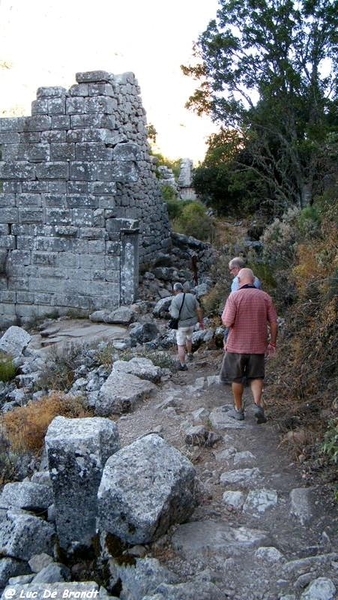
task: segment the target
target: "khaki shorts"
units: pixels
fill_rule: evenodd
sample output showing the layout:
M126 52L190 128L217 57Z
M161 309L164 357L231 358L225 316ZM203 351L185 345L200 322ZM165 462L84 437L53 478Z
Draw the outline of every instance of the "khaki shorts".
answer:
M194 325L192 326L179 328L176 333L176 337L177 345L182 346L184 346L187 340L190 341L192 340L192 335L194 331Z
M224 369L229 380L233 382L241 383L244 377L248 380L260 379L264 379L265 375L265 354L243 354L226 352L224 359Z

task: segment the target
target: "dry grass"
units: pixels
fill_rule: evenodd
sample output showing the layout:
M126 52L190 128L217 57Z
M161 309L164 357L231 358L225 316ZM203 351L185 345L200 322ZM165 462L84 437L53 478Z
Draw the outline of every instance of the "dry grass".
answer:
M17 408L12 411L3 414L0 419L0 427L10 444L11 449L15 452L26 452L39 453L43 446L46 432L49 425L56 416L62 416L72 418L88 417L93 416L92 412L84 406L83 401L77 397L70 397L58 392L54 392L38 401L30 402L26 406Z

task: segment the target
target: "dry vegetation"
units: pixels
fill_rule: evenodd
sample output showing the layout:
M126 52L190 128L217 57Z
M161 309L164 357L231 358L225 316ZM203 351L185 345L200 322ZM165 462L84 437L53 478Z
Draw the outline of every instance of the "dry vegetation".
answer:
M37 401L31 401L26 406L18 407L13 410L2 415L0 421L0 427L14 452L22 453L26 452L39 453L43 447L45 435L49 425L56 416L62 416L70 418L89 417L93 416L93 412L86 408L80 397L67 396L59 392L52 392L51 394Z

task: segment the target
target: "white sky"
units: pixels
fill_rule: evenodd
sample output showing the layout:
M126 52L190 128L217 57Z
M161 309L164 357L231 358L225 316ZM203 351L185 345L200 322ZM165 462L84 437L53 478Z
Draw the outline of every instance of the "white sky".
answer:
M0 69L0 114L15 107L28 116L38 87L45 86L62 86L68 88L75 83L75 73L80 71L105 70L115 74L130 71L134 72L140 86L143 105L147 113L147 122L153 124L158 133L157 144L162 154L171 159L189 157L195 161L202 160L206 149L206 137L215 129L210 120L200 118L183 107L197 84L181 74L180 64L188 64L192 59L192 44L206 28L210 19L215 17L219 0L15 0L0 0L0 61L10 63L11 69Z

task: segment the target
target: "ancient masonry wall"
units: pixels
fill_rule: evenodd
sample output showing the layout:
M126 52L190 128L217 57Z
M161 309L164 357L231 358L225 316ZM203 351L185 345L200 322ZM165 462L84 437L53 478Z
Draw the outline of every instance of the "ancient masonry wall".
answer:
M86 314L95 309L111 309L134 301L137 296L139 264L151 263L160 251L167 251L170 245L170 230L167 212L156 178L147 140L146 119L137 82L132 72L116 76L107 72L97 71L76 74L77 83L68 90L60 87L39 88L32 104L32 116L0 119L0 326L51 313L66 314L71 308Z

